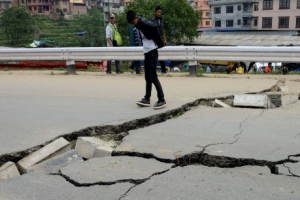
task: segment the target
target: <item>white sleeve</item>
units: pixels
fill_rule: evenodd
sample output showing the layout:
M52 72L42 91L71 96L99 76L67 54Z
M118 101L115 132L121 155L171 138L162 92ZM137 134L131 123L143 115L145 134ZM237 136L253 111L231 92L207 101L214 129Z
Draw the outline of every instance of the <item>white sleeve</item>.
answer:
M111 40L113 40L113 36L112 32L113 32L112 28L107 25L106 28L106 39L111 38Z

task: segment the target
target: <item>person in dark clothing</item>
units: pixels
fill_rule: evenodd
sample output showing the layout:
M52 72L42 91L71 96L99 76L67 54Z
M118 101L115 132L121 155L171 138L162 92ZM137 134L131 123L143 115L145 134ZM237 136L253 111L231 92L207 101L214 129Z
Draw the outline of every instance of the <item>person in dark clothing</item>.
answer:
M127 12L127 21L138 29L141 35L143 44L144 59L145 69L146 91L144 98L140 101L136 102L137 105L144 107L144 106L149 107L150 105L150 101L152 86L153 83L157 91L158 101L154 105L154 109L160 109L166 106L166 102L164 98L164 95L162 87L156 73L156 64L158 60L158 53L157 49L163 47L164 45L163 41L160 36L158 32L158 28L156 24L148 20L137 15L134 11L131 10Z
M130 46L142 46L142 39L138 30L138 29L133 26L130 26ZM134 67L136 70L136 74L141 74L140 70L141 62L137 60L138 61L132 61L131 65L129 67L131 73L135 72L134 71Z
M168 44L164 35L163 28L163 24L161 14L162 16L162 10L160 6L157 6L155 9L155 15L153 19L152 20L153 22L157 24L160 36L161 36L164 42L165 46L169 45ZM160 61L162 75L168 75L166 70L165 61Z

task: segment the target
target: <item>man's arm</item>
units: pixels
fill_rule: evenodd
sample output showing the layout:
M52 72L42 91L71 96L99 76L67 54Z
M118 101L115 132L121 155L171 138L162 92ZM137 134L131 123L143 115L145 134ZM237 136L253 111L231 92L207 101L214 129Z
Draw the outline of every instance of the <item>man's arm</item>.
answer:
M106 29L106 37L108 44L109 42L110 47L113 47L113 44L111 38L112 34L112 30L111 27L107 26Z

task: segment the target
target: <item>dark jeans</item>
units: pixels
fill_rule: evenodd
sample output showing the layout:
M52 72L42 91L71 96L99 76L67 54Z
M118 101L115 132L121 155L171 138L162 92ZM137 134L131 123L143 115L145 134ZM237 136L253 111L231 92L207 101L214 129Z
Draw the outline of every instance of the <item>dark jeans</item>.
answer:
M120 61L119 60L115 60L116 70L116 72L119 72L120 70ZM111 60L109 60L107 64L107 71L105 72L111 72Z
M140 69L141 63L140 61L132 61L131 66L128 68L134 69L135 68L136 69L136 73L139 74L140 73Z
M146 99L150 99L151 95L152 85L152 82L156 88L157 92L158 99L162 101L164 101L164 94L159 80L158 79L156 72L156 64L158 60L158 53L157 49L156 49L144 54L145 58L144 65L145 63L145 71L146 89L146 94L144 98Z
M161 71L162 73L166 73L165 61L160 61Z

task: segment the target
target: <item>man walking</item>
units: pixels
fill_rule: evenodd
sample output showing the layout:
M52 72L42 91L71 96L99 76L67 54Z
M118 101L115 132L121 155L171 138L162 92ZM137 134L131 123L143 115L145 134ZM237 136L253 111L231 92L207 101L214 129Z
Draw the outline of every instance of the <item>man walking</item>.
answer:
M156 24L137 15L134 11L131 10L127 12L127 21L134 26L140 31L142 39L143 45L144 59L145 69L146 91L144 98L140 101L136 102L137 105L144 107L144 106L149 107L150 105L150 101L152 86L152 82L156 88L157 92L158 100L154 105L154 109L160 109L166 106L166 102L164 98L164 95L162 87L156 73L156 64L158 60L158 53L157 49L163 47L164 44L158 32L158 28Z
M107 46L109 47L113 47L118 45L112 41L114 41L114 31L118 30L117 29L115 22L115 15L113 14L111 14L109 19L110 23L106 26L106 32ZM119 60L115 60L116 69L116 73L119 74L123 73L120 69L120 62ZM109 60L107 64L107 69L106 73L109 74L111 74L111 60Z
M160 6L157 6L155 9L155 15L153 19L152 20L153 22L157 24L160 36L161 36L164 42L164 45L167 46L168 44L164 35L163 28L162 15L162 10ZM160 61L162 75L168 75L166 71L165 62L166 61Z
M135 27L131 25L130 28L130 45L133 46L142 46L142 41L139 30ZM134 67L136 70L136 74L141 74L140 70L141 62L137 60L136 61L132 61L131 66L129 68L131 73L135 72L134 71Z

